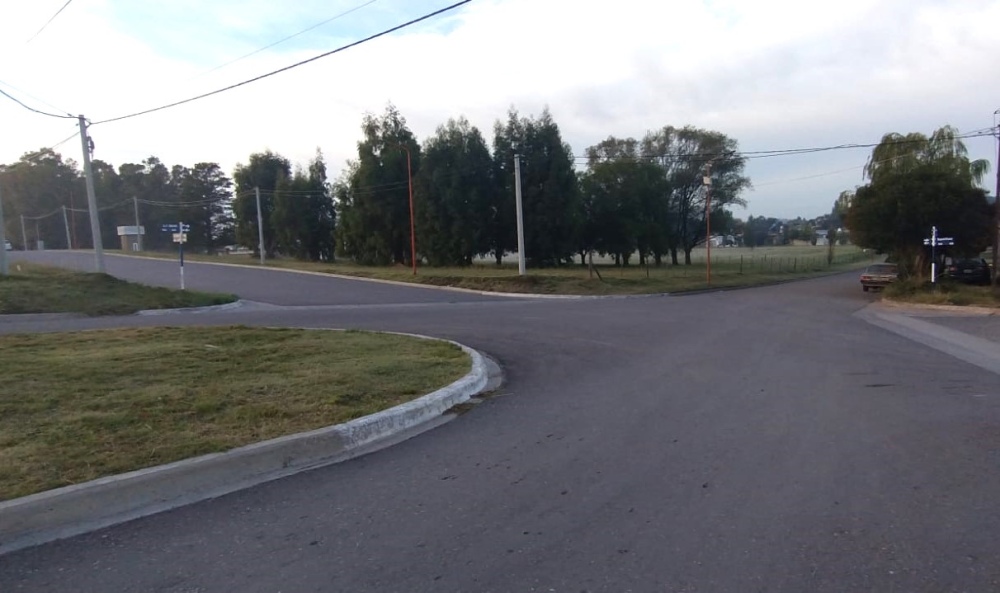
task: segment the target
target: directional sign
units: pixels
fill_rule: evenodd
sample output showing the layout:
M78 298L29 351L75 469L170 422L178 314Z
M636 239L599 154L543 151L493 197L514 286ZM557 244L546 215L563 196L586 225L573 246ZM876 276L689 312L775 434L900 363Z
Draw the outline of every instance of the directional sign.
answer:
M183 231L185 232L190 231L190 224L184 224L182 225L178 224L163 224L160 229L164 232L168 232L175 233Z
M954 239L951 237L937 237L936 240L935 245L940 246L950 246L954 245ZM924 239L922 243L926 246L932 245L931 239Z
M187 233L173 233L173 242L178 243L185 243L186 241Z

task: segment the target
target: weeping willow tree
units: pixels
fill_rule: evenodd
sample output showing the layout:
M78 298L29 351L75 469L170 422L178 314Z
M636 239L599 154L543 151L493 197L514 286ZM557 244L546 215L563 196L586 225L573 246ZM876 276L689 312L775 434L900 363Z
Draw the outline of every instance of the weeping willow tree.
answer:
M863 172L869 183L857 189L847 213L847 224L855 244L885 253L900 264L904 273L921 274L926 266L927 255L921 241L929 235L932 226L937 226L940 232L955 239L955 252L959 254L977 254L989 244L992 225L991 209L986 199L986 191L979 186L989 172L989 163L985 160L970 160L958 130L946 125L928 136L918 133L903 134L888 133L873 150Z
M923 166L927 165L955 175L970 184L980 185L989 172L990 164L984 159L969 161L967 148L962 141L958 130L951 126L945 126L932 133L929 137L919 132L906 134L892 133L884 135L881 141L873 150L864 169L864 176L874 184L883 178L910 173Z

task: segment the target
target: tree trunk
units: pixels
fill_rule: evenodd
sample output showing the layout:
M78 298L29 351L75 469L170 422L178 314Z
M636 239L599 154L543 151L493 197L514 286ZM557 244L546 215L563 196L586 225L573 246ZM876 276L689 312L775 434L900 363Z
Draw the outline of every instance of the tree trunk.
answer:
M685 265L691 265L692 263L691 258L691 254L693 247L685 247L684 251L685 257Z
M662 261L662 254L658 253L654 253L654 263L657 268L661 267Z
M502 250L498 249L494 250L494 255L496 262L496 266L501 268L502 264L502 259L503 255Z
M674 267L675 266L679 265L678 256L678 251L676 247L670 247L671 263Z

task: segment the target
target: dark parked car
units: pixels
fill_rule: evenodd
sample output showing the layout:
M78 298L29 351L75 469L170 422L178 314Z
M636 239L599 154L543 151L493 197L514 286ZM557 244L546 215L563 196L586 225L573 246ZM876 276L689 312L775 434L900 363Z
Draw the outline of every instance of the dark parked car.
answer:
M860 280L864 291L866 292L873 288L880 289L897 280L898 278L898 269L896 264L885 263L869 265L861 275Z
M943 275L947 278L964 283L985 285L991 283L991 271L987 262L982 259L959 259L946 266Z

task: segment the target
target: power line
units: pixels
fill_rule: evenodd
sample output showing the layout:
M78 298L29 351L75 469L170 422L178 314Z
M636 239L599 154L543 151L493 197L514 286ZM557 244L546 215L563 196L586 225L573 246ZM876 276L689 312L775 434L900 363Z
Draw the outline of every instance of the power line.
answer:
M78 132L74 132L74 133L62 140L48 147L48 150L53 150L68 141L78 136Z
M617 160L632 160L639 161L648 160L671 159L675 161L702 160L731 156L748 160L815 153L849 149L870 148L885 144L889 145L922 143L927 140L913 140L901 139L887 142L845 144L817 147L754 151L745 151L709 153L668 153L653 155L640 155L633 157L620 157L608 159L600 159L602 163ZM991 136L995 133L995 128L988 128L967 133L956 135L954 139L964 139ZM583 155L572 155L571 158L576 161L589 160L589 156Z
M77 119L71 115L60 115L47 112L36 109L27 105L15 97L11 95L2 89L0 89L0 94L15 102L26 109L33 112L51 117L65 119Z
M36 37L58 16L73 0L67 0L59 10L51 17L44 24L32 37L28 39L26 43L29 43Z
M69 112L56 106L13 85L4 81L0 80L0 84L9 88L26 96L50 107L57 111L69 114Z
M463 0L456 3L365 38L290 65L244 81L186 99L157 107L129 114L95 122L94 125L118 121L147 114L185 104L246 85L315 61L360 45L367 42L400 30L457 8L473 0Z
M372 4L379 0L369 0L362 4L300 31L239 57L212 68L195 76L197 78L226 67L244 59L271 48L340 18L341 18Z

